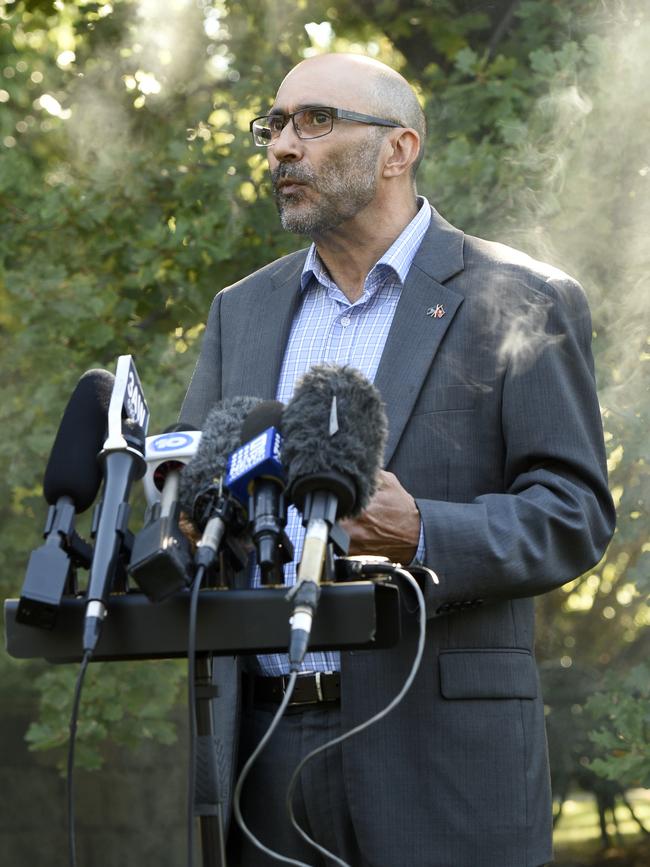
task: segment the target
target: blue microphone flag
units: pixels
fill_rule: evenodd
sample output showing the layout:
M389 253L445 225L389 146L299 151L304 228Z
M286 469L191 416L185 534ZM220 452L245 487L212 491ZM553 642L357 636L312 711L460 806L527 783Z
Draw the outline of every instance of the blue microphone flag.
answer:
M229 456L225 484L230 493L234 496L243 504L247 504L249 495L249 483L264 477L278 479L285 483L286 473L280 458L282 443L282 437L276 427L269 427L260 434L247 442Z

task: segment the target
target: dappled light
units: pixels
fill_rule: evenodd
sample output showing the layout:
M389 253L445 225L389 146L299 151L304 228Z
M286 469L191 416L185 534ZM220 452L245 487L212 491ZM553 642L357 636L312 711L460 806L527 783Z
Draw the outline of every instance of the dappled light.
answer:
M173 423L195 362L213 295L270 261L305 245L305 239L279 230L265 156L249 142L249 120L270 110L278 84L297 61L333 50L367 54L395 66L412 82L428 119L427 149L417 187L445 217L468 233L505 242L536 258L551 262L583 284L591 306L594 355L617 530L605 557L585 574L537 600L537 655L542 668L554 785L566 771L568 793L555 831L559 853L581 865L596 863L601 841L594 792L602 782L620 785L650 830L650 669L649 406L650 328L650 11L643 0L489 3L320 0L117 0L108 4L77 0L0 0L0 332L6 469L0 501L0 584L6 596L17 596L30 550L38 543L45 512L40 482L63 405L80 374L91 367L113 368L118 355L132 352L155 411L154 430ZM173 663L91 671L85 713L90 723L79 732L79 763L97 769L118 751L170 743L177 737L176 710L184 673ZM4 655L0 661L2 708L19 704L30 748L50 771L61 763L72 681L67 668L19 664ZM548 310L535 296L506 307L495 285L483 293L485 334L500 329L499 365L517 377L558 341L549 331ZM616 805L620 850L648 842L620 801ZM136 685L151 696L146 708L137 706Z

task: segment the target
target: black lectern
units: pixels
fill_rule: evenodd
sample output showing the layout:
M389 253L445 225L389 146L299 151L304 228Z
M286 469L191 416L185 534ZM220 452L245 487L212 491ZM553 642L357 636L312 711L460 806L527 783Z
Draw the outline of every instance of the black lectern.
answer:
M197 627L197 653L224 655L286 651L289 638L289 619L293 606L285 600L286 588L270 587L250 590L208 589L200 591ZM107 615L92 661L108 661L184 657L187 653L190 592L185 590L160 603L152 603L140 592L111 595ZM343 649L368 649L392 646L399 638L399 607L397 586L386 582L359 581L324 585L310 641L310 650ZM43 658L54 663L79 662L82 657L81 645L86 597L64 597L53 630L38 629L16 621L17 599L5 600L6 650L14 658Z
M200 591L196 639L197 732L200 741L207 744L213 734L209 700L213 693L210 674L210 656L286 651L289 639L289 622L292 606L285 598L286 587L268 587L251 590L207 589ZM116 593L109 598L108 612L92 661L115 661L187 657L190 591L183 591L162 602L153 603L141 592ZM383 581L354 581L323 585L318 611L311 635L310 650L383 648L393 646L400 638L399 590L396 585ZM87 600L83 597L63 597L53 630L39 629L16 621L18 598L4 601L6 649L15 658L42 658L54 663L80 662L82 655L83 621ZM203 867L216 867L221 864L220 822L210 804L196 809L197 801L206 800L199 795L195 800L195 809L200 818Z

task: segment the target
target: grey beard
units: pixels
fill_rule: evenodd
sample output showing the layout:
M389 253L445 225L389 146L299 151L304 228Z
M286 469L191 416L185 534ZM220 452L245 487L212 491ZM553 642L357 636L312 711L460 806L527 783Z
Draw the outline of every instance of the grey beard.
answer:
M287 231L312 237L320 236L337 228L343 223L353 217L370 203L376 194L377 184L376 180L377 158L381 142L380 138L370 137L358 147L340 155L334 155L322 165L318 172L306 167L284 163L277 168L272 177L275 198L282 226ZM319 203L307 203L305 194L301 192L285 196L277 188L278 180L287 176L308 184L319 193Z
M325 197L322 189L319 185L320 199L318 204L313 204L300 210L294 210L290 203L277 203L282 227L287 231L312 237L320 236L334 230L347 220L353 217L371 202L375 194L375 183L368 189L355 191L348 188L337 191L336 195Z

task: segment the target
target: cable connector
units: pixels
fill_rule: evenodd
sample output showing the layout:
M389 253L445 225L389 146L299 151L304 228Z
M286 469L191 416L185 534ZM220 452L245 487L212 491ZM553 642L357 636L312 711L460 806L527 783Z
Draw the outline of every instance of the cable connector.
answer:
M295 585L287 595L287 599L292 600L294 604L293 613L290 619L291 630L288 656L289 655L290 672L298 671L306 653L309 641L313 619L318 603L321 590L319 585L316 581L305 580L299 584Z
M100 600L91 600L88 604L86 614L84 621L83 642L83 647L84 653L94 653L101 631L101 628L107 612L106 606Z

